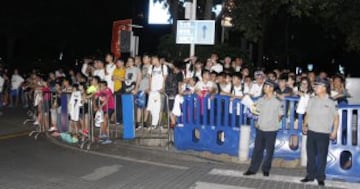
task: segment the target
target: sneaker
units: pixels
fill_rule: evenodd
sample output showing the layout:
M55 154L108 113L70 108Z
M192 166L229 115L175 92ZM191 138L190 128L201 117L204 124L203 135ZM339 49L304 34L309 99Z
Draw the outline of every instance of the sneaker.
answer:
M57 131L57 128L55 127L50 127L52 128L48 129L48 132L52 132Z
M112 142L110 139L106 139L108 140L104 140L103 142L100 143L103 144L111 144Z
M78 143L79 141L77 137L75 136L73 136L72 139L72 143Z
M107 139L109 137L105 134L103 134L98 137L101 139Z
M79 132L81 135L88 136L88 134L89 134L87 129L83 129L82 131L80 128Z
M35 125L39 125L39 123L40 122L36 121L32 124Z

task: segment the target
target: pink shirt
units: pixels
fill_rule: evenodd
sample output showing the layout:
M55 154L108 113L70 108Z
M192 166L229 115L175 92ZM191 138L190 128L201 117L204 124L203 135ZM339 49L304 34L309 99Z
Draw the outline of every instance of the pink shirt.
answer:
M43 87L42 89L44 100L49 101L50 99L50 92L51 92L49 87Z
M108 98L107 106L106 104L104 104L103 109L103 111L107 112L108 109L110 109L114 110L115 106L114 95L113 97L111 89L107 88L104 90L100 91L95 94L96 97L100 97L100 101L104 102L103 101L107 98Z

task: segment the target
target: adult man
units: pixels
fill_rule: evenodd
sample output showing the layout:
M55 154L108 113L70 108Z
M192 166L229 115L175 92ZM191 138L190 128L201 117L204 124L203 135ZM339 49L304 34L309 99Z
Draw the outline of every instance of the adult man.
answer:
M329 98L330 88L330 83L328 80L319 78L315 83L315 90L316 96L311 98L308 103L306 110L306 115L304 121L303 129L303 133L308 135L307 140L306 148L307 152L307 174L305 178L300 181L303 182L307 182L314 181L314 179L317 179L319 185L324 186L325 175L325 171L327 160L328 151L329 143L329 139L333 140L336 139L339 121L339 117L336 106L336 102Z
M269 176L272 160L276 138L277 132L279 128L279 122L283 113L282 104L280 100L275 97L274 90L278 84L270 80L267 80L264 84L264 96L260 98L256 104L256 109L259 113L259 117L256 126L256 132L255 145L249 169L243 175L251 175L256 174L259 168L262 162L262 170L264 176ZM263 160L264 150L266 150L266 153L264 161Z
M151 61L152 59L152 66L149 68L148 73L150 77L150 84L149 91L150 89L149 96L149 100L147 106L147 111L151 112L152 120L151 129L156 129L160 119L161 105L163 103L161 99L161 93L165 92L165 83L168 72L167 66L161 64L160 61L159 57L155 56L152 56ZM160 129L162 128L161 126Z
M13 74L11 78L11 85L10 102L10 107L15 106L19 105L18 104L19 99L20 87L24 81L23 77L20 76L17 69L15 69ZM15 105L14 102L14 96L15 98Z
M108 53L105 58L106 64L107 62L105 69L105 78L104 78L107 83L109 89L114 93L114 83L112 79L113 73L116 67L116 66L114 62L114 56L110 53Z

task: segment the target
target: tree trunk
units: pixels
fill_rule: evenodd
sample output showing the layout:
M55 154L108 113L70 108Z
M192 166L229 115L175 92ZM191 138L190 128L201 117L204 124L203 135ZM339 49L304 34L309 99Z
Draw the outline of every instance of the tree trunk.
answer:
M213 0L206 0L205 8L204 13L204 19L207 20L211 20L212 18L212 14Z
M176 34L177 26L178 15L179 5L179 0L168 0L168 3L170 7L170 12L172 16L173 22L172 26L171 30L172 28L172 33L175 34Z
M257 68L261 68L262 67L264 52L264 39L265 38L261 37L258 42L258 46L257 44L258 50L257 62L256 66Z

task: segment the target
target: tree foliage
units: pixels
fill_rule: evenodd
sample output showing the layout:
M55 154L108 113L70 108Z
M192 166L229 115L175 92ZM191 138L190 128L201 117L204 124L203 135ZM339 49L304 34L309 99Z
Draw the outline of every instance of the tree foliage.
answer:
M233 20L236 30L241 31L246 39L253 42L257 42L264 37L267 28L273 19L277 19L275 16L281 13L285 13L287 16L299 18L308 18L313 19L314 22L323 26L325 30L338 30L337 35L344 35L345 37L347 48L354 51L360 52L360 1L356 0L235 0L236 6L232 12Z

